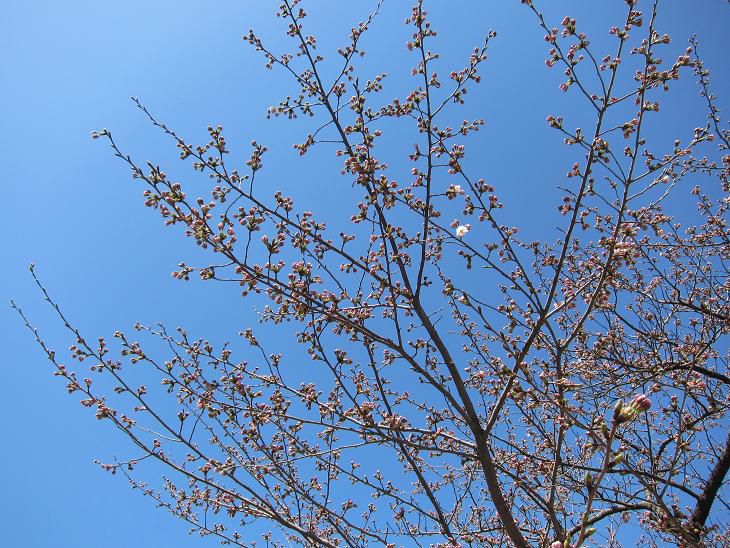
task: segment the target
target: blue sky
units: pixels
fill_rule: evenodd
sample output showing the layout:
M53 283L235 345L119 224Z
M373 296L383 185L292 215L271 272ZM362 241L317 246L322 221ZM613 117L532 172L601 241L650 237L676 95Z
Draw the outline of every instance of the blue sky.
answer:
M261 184L290 192L306 207L325 212L344 205L337 187L349 188L330 149L322 148L300 160L290 144L303 140L310 123L265 119L266 108L294 90L283 74L266 71L259 56L240 39L250 27L258 30L274 47L283 44L281 23L273 15L277 2L224 0L206 4L184 0L106 2L73 0L66 2L7 0L0 18L0 103L2 110L0 145L4 160L0 183L6 207L0 250L4 272L0 295L6 304L13 297L27 312L56 349L69 344L33 286L26 266L32 261L51 292L88 337L108 335L137 321L183 325L196 334L229 338L254 320L248 306L225 287L173 281L169 274L181 260L193 261L201 255L178 232L162 227L158 217L142 206L141 189L103 143L89 139L90 131L109 127L122 147L142 161L149 159L187 174L175 161L177 151L136 110L128 97L137 95L160 119L191 140L202 141L208 124L222 124L235 154L244 162L252 138L270 147ZM5 473L5 495L0 500L6 546L149 547L217 545L187 535L187 528L129 489L123 479L105 474L92 462L125 455L126 443L70 398L8 306L0 308L4 354L0 464ZM541 234L555 224L541 215L546 197L554 197L567 161L559 139L545 127L546 114L565 114L572 99L557 90L561 75L544 67L546 45L533 18L517 0L498 2L440 2L428 1L445 63L464 59L490 27L498 31L483 73L484 82L467 107L468 116L483 116L488 124L472 145L474 166L482 161L486 175L498 184L509 211L528 233ZM664 1L658 27L675 38L667 60L682 52L689 34L698 33L715 90L727 106L730 90L727 61L730 8L723 0ZM367 41L366 78L382 64L389 73L386 98L403 91L411 61L404 48L409 2L388 0ZM365 17L373 1L325 1L313 3L310 25L319 33L324 53L343 44L351 26ZM706 115L689 76L667 100L663 124L652 131L669 139L702 123ZM553 25L569 13L604 38L624 2L578 2L578 9L568 8L571 2L538 0ZM414 136L403 132L401 145L410 146Z

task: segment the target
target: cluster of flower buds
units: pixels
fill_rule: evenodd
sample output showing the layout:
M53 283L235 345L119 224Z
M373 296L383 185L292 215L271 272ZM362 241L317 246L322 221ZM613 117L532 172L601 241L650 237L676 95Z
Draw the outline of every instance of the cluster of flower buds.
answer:
M550 548L571 548L570 538L563 541L557 540L551 543ZM584 538L588 538L592 536L596 533L597 529L594 527L590 527L585 529L584 534Z
M613 419L616 424L620 424L632 421L634 419L642 412L648 410L651 406L651 402L647 396L643 394L639 394L634 397L628 405L623 404L622 400L618 400L614 408L614 412Z

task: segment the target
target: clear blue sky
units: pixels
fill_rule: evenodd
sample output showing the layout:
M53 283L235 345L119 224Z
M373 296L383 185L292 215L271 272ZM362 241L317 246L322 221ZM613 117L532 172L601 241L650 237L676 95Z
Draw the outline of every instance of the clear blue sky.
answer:
M0 141L5 227L1 234L2 301L17 300L58 350L69 344L34 289L26 267L33 260L51 292L89 338L128 328L136 321L186 326L194 334L228 338L254 321L249 308L228 288L173 281L169 274L181 260L193 261L201 255L177 232L162 227L157 216L141 205L141 190L103 144L88 137L92 129L111 128L119 144L142 161L149 159L186 173L174 160L178 153L134 108L128 96L137 96L166 123L194 141L202 141L207 124L223 124L234 152L243 160L252 138L270 146L262 179L267 186L289 190L306 206L322 212L342 205L335 188L350 185L338 176L340 165L325 148L300 161L290 144L303 140L308 124L265 119L265 108L295 90L282 74L266 71L260 58L240 38L251 26L275 45L282 43L280 22L273 15L277 2L228 0L207 3L184 0L70 1L6 0L0 18ZM0 307L3 388L0 400L0 468L4 473L0 510L4 546L92 548L212 546L217 542L188 537L186 527L129 489L122 478L108 476L91 462L129 454L126 443L69 397L7 304ZM543 222L544 200L562 180L567 160L560 142L545 126L546 114L565 114L570 100L559 92L560 72L546 70L543 34L519 0L451 2L428 1L446 61L464 59L489 27L497 30L480 91L472 94L466 117L483 116L488 124L472 146L475 165L497 185L514 218L528 233L541 234L553 229L554 221ZM689 34L699 33L715 90L730 105L727 54L730 49L730 6L723 0L664 0L658 27L675 38L667 60L682 52ZM381 60L391 76L386 98L400 92L411 62L403 48L408 33L402 24L411 3L401 0L388 0L366 43L371 63ZM373 1L316 1L309 28L318 29L324 51L342 45L351 25L364 18ZM671 139L702 123L705 116L691 76L665 104L664 125L652 130ZM623 2L577 2L579 9L567 8L569 1L538 0L553 25L570 13L604 39L613 20L604 13L623 12ZM200 315L198 311L206 304L216 313ZM404 134L403 143L410 146L414 137Z

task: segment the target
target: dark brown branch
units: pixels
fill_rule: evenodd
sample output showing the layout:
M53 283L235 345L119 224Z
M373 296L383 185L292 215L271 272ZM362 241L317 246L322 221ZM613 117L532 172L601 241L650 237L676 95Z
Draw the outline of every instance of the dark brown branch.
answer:
M724 481L730 467L730 430L729 430L724 449L708 478L703 491L700 495L691 517L691 522L697 526L704 527L710 513L713 504Z

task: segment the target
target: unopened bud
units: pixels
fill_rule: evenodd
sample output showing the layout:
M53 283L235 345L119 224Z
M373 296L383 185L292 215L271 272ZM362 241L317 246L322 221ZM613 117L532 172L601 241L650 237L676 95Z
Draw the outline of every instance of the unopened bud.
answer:
M622 453L617 453L613 458L610 463L609 466L613 467L621 463L624 459L624 454Z
M636 408L639 412L648 410L651 406L651 402L647 396L643 394L641 394L634 397L631 403L632 406Z
M623 407L623 403L621 399L618 399L614 406L614 411L613 418L615 422L618 418L621 412Z
M584 483L586 487L590 490L593 486L593 478L590 472L586 472L584 478Z
M624 407L621 411L618 416L617 422L627 422L632 420L638 416L642 412L648 410L651 406L651 402L647 396L643 394L639 394L633 398L629 405Z

